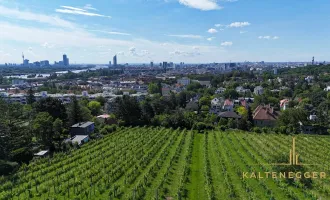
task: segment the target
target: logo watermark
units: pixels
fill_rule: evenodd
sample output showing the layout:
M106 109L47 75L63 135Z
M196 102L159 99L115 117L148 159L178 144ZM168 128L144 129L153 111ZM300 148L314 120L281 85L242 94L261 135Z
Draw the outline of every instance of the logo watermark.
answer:
M308 179L325 179L327 175L326 172L317 172L313 171L309 172L295 171L275 172L276 171L272 172L244 172L242 173L242 177L243 179L247 179L251 178L258 179L270 178L275 179L303 179L301 178ZM288 166L288 171L290 168L306 166L320 165L318 164L312 164L300 163L299 160L299 154L297 154L296 149L296 139L294 136L292 139L292 147L289 152L289 154L288 163L278 163L264 164L260 164L260 165L281 166Z

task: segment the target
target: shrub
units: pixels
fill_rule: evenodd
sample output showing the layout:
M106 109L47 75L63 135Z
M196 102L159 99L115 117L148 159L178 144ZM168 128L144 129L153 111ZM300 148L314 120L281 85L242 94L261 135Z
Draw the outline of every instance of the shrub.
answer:
M18 169L18 165L19 167L18 163L14 162L9 162L0 160L0 176L7 175L8 175L14 172Z
M260 133L262 132L260 128L258 127L254 127L253 130L253 132Z

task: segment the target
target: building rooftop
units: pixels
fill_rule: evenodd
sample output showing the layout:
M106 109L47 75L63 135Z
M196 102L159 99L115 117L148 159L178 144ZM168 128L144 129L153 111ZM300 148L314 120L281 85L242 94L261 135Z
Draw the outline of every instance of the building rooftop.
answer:
M237 119L235 118L240 119L241 117L241 116L232 111L228 111L224 112L219 113L219 115L218 116L222 118L234 118Z
M44 150L39 152L33 155L37 156L43 156L47 154L48 152L48 150Z
M77 127L82 128L88 127L89 126L95 123L93 122L80 122L82 123L78 123L71 126L73 128Z
M77 142L79 146L81 144L81 140L82 141L90 136L86 135L76 135L73 139L72 137L72 141L71 139L72 143L73 143Z

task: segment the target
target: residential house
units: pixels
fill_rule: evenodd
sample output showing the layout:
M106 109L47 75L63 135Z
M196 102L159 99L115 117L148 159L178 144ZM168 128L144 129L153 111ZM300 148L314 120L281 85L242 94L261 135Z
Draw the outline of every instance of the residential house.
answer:
M88 142L90 138L89 139L89 135L77 135L75 136L71 139L71 140L73 144L76 143L80 146L81 145Z
M45 157L49 155L49 150L43 150L35 154L34 155L34 156L39 157Z
M312 76L308 76L304 79L309 83L311 83L314 79L314 77Z
M211 100L211 105L210 110L209 112L214 114L218 114L221 111L223 103L224 103L224 100L221 98L215 98Z
M245 88L241 86L237 86L239 87L236 87L235 91L236 89L236 92L241 93L247 93L252 91L249 89L243 89Z
M264 90L262 86L258 86L254 88L254 94L257 95L262 95L264 92Z
M211 85L210 81L197 81L203 86L210 87Z
M329 92L330 90L330 86L328 86L323 90Z
M226 88L221 87L219 88L215 91L215 94L221 94L225 92Z
M166 87L163 87L162 90L162 96L166 97L170 96L171 89Z
M260 127L274 127L279 116L279 112L275 111L270 105L260 105L254 110L253 115L253 117L254 125Z
M223 106L223 110L229 111L233 111L234 106L234 102L228 99L227 98L224 102Z
M289 104L289 100L288 99L284 99L280 101L280 109L282 110L286 110L287 109Z
M95 128L94 122L81 122L83 123L79 123L72 125L70 131L71 137L78 135L89 135L94 132L94 128Z
M185 109L191 111L198 111L199 107L198 100L191 100L188 104L187 102Z
M182 85L185 86L189 85L191 81L189 78L185 77L182 78L177 80L177 83Z
M95 118L101 123L106 124L112 125L110 124L116 124L118 123L116 119L115 118L111 118L110 115L106 114L102 114L104 115L100 115Z
M240 100L240 106L242 106L246 108L247 110L249 107L248 101L244 99L240 99L239 102Z
M223 118L229 119L230 118L234 119L238 120L236 119L241 119L241 116L236 113L232 111L224 111L226 112L222 112L218 114L218 117Z

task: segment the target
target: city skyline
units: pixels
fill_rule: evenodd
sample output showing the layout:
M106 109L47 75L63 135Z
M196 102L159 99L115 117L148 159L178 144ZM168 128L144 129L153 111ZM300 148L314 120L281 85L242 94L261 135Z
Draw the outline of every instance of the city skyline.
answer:
M323 0L318 0L311 2L290 1L254 2L250 0L162 0L148 1L136 0L132 1L124 0L116 2L109 2L102 0L96 2L84 1L67 1L45 2L39 0L29 1L25 0L17 1L0 0L0 26L2 30L0 34L0 63L21 63L21 57L22 51L30 61L47 60L52 61L57 60L64 53L70 56L70 63L107 63L112 60L114 55L118 55L118 63L158 63L163 61L176 62L197 63L259 61L275 62L280 61L310 61L314 55L316 62L328 61L330 41L326 39L330 29L324 25L329 17L326 13L330 6L330 2Z

